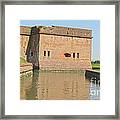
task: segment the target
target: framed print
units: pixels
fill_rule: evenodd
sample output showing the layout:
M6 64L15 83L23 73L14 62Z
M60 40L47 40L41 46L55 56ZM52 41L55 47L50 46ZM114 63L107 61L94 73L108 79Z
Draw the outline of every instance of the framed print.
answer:
M119 71L118 67L119 45L119 1L80 1L21 1L11 2L5 1L1 3L2 12L1 13L1 72L1 118L6 119L59 119L108 119L119 119Z

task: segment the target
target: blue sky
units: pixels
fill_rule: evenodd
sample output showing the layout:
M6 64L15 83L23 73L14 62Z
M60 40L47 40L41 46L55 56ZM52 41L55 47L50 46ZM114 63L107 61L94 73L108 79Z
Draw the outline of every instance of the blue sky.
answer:
M51 25L56 26L63 26L67 27L80 28L84 28L91 29L92 31L93 40L92 43L92 60L100 60L100 21L98 20L21 20L20 23L21 26L53 26Z

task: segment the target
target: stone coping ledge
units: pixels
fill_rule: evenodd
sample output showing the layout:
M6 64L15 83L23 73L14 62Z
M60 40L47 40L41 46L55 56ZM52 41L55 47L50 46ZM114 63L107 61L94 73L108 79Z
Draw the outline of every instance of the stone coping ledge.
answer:
M20 65L20 73L28 72L33 70L33 65L31 63L28 63Z

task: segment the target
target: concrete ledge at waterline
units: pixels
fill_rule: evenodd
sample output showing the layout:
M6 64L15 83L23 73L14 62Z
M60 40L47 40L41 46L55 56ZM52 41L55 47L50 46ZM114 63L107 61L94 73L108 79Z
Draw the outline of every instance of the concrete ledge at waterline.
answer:
M33 65L30 63L26 63L28 64L24 64L20 65L20 74L25 72L29 72L33 70Z
M100 71L98 71L90 69L86 69L85 72L85 76L88 80L89 79L95 78L96 80L100 80Z

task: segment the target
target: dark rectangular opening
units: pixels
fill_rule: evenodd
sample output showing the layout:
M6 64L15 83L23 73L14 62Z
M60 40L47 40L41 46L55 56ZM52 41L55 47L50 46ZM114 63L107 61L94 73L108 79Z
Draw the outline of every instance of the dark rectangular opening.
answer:
M48 51L48 58L50 55L50 51Z
M73 53L73 58L75 58L75 53Z
M64 56L67 57L71 57L71 54L67 53L65 53Z
M77 53L77 58L79 58L79 53Z
M33 52L31 52L31 56L33 56Z
M44 51L44 56L46 56L46 51Z

